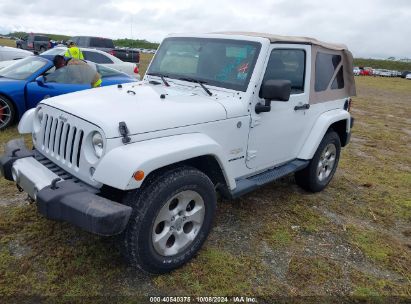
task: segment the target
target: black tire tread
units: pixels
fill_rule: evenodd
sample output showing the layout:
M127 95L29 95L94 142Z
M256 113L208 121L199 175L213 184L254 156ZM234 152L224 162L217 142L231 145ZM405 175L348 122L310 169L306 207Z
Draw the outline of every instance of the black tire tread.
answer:
M313 193L321 191L327 186L332 179L336 169L338 165L340 154L341 148L341 144L340 139L338 135L334 130L330 129L324 136L308 166L302 170L295 172L295 180L298 185L305 190ZM326 183L319 183L316 174L316 169L319 158L326 145L330 143L330 142L334 142L336 146L337 152L335 165L333 171L330 176Z
M120 237L120 250L127 261L133 266L147 273L154 273L156 274L163 273L171 271L167 269L159 269L154 265L143 263L141 257L132 249L138 247L136 243L141 232L140 226L147 211L156 194L162 189L182 176L194 174L201 176L214 188L212 183L208 177L203 173L194 168L186 166L178 167L167 170L162 170L149 176L141 188L130 192L126 195L123 202L133 208L133 210L127 227Z

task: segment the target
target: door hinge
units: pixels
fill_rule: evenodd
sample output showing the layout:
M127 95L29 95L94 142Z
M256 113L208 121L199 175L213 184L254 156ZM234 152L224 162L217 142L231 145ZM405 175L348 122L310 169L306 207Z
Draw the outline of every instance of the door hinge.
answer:
M248 152L247 150L246 160L249 161L253 159L257 156L257 151L255 150L249 150Z
M257 126L261 123L261 117L257 116L253 117L251 119L250 127L253 128Z

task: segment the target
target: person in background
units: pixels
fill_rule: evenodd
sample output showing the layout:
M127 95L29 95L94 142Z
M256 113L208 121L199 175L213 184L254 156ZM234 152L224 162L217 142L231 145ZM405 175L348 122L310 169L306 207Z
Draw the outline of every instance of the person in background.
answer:
M68 48L65 54L64 55L65 57L72 58L80 60L83 60L84 58L84 57L81 51L72 40L68 40L67 43Z
M56 70L60 68L65 66L66 64L66 62L63 56L59 55L56 55L53 59L53 63L54 65Z
M102 80L100 75L97 71L95 67L90 65L86 61L70 58L66 61L64 57L60 55L56 55L53 59L53 63L56 69L56 73L60 68L62 73L56 77L61 77L67 79L68 83L83 84L89 83L92 88L100 87L102 83ZM61 69L61 68L65 67L65 69Z

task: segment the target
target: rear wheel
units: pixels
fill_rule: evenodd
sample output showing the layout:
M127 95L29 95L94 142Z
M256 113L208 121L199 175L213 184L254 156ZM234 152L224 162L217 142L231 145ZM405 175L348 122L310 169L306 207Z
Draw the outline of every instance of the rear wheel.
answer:
M0 95L0 130L3 130L10 126L14 121L15 117L15 111L12 103L9 99L5 97Z
M40 54L46 51L45 47L43 46L41 46L39 50L39 52Z
M334 131L328 131L322 140L313 158L308 166L302 170L295 173L295 177L296 183L304 189L311 192L318 192L324 189L329 184L337 168L340 155L341 145L339 135Z
M191 259L201 247L209 232L212 224L216 203L216 196L213 184L205 174L191 167L183 167L164 172L146 181L147 186L126 196L124 203L134 207L128 226L123 234L121 245L124 255L132 265L151 273L163 273L171 271L181 266Z

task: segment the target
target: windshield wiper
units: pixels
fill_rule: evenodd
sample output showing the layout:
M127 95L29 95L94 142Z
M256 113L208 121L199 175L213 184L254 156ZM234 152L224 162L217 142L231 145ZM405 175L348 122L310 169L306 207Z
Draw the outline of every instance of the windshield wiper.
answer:
M203 85L207 83L204 81L192 78L184 77L180 77L182 78L177 78L180 80L192 82L198 83L204 90L209 96L211 96L213 95L211 91L205 86Z
M169 87L170 86L168 82L166 81L165 77L169 77L166 75L164 75L160 73L148 73L146 74L152 76L156 76L160 77L163 82L165 86Z

